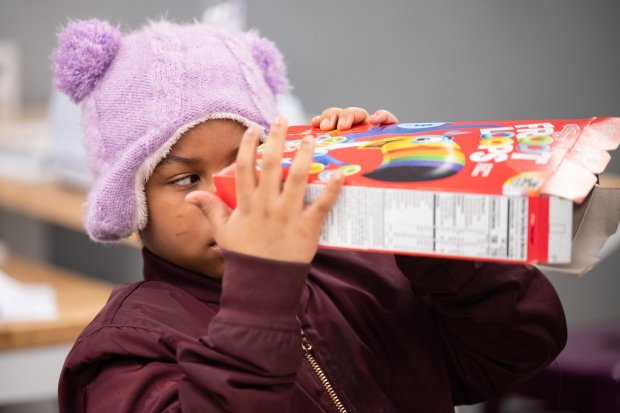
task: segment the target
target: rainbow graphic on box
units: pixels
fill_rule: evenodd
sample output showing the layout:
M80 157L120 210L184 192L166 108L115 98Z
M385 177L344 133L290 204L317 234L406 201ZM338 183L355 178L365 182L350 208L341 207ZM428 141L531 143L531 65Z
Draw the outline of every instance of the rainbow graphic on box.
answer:
M405 123L381 126L359 125L349 130L324 132L307 126L289 127L282 163L284 179L304 136L309 134L315 137L315 152L309 175L306 197L309 203L319 194L330 175L340 169L345 177L345 186L323 229L320 242L323 247L468 259L540 263L565 263L570 261L573 204L582 202L596 183L596 175L604 170L610 158L609 151L616 149L620 141L620 118L591 118L587 119L463 122ZM234 165L215 175L217 194L233 208L235 204ZM260 172L261 146L257 150L257 168Z

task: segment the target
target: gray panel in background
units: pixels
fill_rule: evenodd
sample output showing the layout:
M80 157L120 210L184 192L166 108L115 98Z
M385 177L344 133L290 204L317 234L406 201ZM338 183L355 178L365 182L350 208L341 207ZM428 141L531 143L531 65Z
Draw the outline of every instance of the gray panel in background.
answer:
M382 107L390 108L403 119L419 121L588 117L620 114L620 52L620 1L545 0L502 1L482 0L388 1L379 3L368 0L293 2L282 0L247 1L249 24L277 42L286 58L296 95L301 98L310 114L329 106L359 105L373 110ZM180 22L200 18L205 5L214 1L199 0L171 3L162 0L152 1L28 1L0 0L0 38L14 39L23 47L23 100L27 106L47 103L50 86L49 59L56 31L69 18L103 18L119 24L125 30L137 27L148 19L164 16ZM616 160L610 169L620 173L620 161Z
M620 54L617 49L620 42L620 1L549 0L545 1L437 0L431 2L415 1L319 1L294 3L278 0L249 2L251 23L276 40L287 56L296 90L310 109L315 111L327 104L347 105L358 104L373 108L388 106L405 118L419 120L455 120L566 117L619 114L620 110Z

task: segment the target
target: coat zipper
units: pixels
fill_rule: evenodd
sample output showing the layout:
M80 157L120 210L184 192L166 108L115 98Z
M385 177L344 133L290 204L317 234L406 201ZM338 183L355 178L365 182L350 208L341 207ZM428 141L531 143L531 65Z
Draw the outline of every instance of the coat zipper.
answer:
M328 394L339 413L347 413L347 411L338 397L334 389L313 355L312 352L313 347L309 342L303 330L301 330L301 343L304 356L308 362L321 383Z

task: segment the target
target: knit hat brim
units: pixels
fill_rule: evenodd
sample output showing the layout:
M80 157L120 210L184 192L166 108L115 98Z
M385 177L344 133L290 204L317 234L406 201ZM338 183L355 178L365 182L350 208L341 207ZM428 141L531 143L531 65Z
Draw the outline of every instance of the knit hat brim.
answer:
M239 123L247 128L253 126L263 129L261 125L235 113L212 113L181 126L171 136L160 148L145 158L141 164L136 167L135 173L127 173L127 169L113 170L99 181L100 185L91 189L87 203L87 214L85 221L88 232L93 240L104 242L113 242L122 240L145 228L148 222L148 207L145 192L145 186L157 166L168 154L174 145L187 132L194 127L207 121L215 119L229 119ZM134 183L122 182L129 177L135 177ZM109 199L124 200L118 203L110 203ZM127 154L128 158L135 159L135 154ZM104 199L108 202L98 202ZM97 208L91 207L97 205Z

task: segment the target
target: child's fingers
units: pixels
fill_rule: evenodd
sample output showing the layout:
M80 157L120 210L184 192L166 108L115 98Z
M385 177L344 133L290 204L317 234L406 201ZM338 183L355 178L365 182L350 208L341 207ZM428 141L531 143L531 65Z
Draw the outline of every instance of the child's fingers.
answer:
M302 140L300 148L296 155L292 165L288 173L283 189L282 194L285 198L284 202L288 205L297 205L301 208L307 184L310 166L314 152L314 144L312 136L305 136Z
M342 109L337 107L330 107L332 108L325 109L320 116L320 121L319 126L321 130L330 130L335 129L339 115L342 111Z
M318 127L322 130L332 130L337 128L339 130L346 130L355 125L367 122L376 125L398 123L397 116L386 110L378 110L373 115L369 115L367 111L362 108L356 107L349 107L344 109L333 107L324 110L321 115L312 118L312 127Z
M313 127L319 127L323 130L329 130L337 128L340 129L349 129L352 125L364 122L367 119L368 115L367 111L358 107L349 107L344 109L336 107L325 109L320 116L313 118Z
M255 161L256 155L256 149L261 131L256 127L250 127L245 132L241 141L236 160L236 190L237 206L243 211L251 206L251 196L257 185Z
M327 215L337 200L343 185L343 178L342 171L338 169L331 175L324 189L314 202L308 206L306 212L311 218L316 220L315 224L322 226L323 223Z
M264 199L269 199L278 195L281 189L282 173L282 156L284 149L284 143L287 124L285 119L279 117L274 120L271 126L270 132L264 145L264 149L261 164L261 171L258 185L258 189L261 193Z
M311 126L315 128L319 128L322 119L321 115L316 115L318 116L314 116L311 121Z
M223 228L231 212L230 208L217 196L215 194L205 191L193 191L185 196L185 201L198 207L203 213L209 222L211 226L214 236L216 236Z
M339 119L337 125L337 129L341 130L345 130L350 128L354 125L365 122L369 116L367 111L362 108L356 107L349 107L344 109L343 109L339 116Z
M377 125L398 123L399 122L396 116L389 111L380 109L375 112L375 113L369 116L368 121L369 123Z

